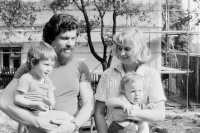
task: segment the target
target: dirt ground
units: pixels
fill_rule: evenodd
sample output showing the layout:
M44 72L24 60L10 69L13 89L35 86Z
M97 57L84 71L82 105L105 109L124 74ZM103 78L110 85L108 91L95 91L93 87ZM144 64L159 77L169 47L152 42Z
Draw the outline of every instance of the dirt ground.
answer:
M176 115L178 116L170 117L172 116L167 116L165 120L162 122L149 123L150 127L150 133L200 133L200 117L199 115L191 116L182 116Z
M179 112L171 110L172 113L170 114L167 113L166 118L165 120L161 122L149 123L150 129L150 133L200 133L200 113L194 113L191 111L187 113L181 110L179 110ZM1 111L0 113L0 133L17 133L17 126L18 124L9 118L4 114ZM85 131L85 133L89 133L89 131ZM1 120L5 119L4 120L4 121ZM173 116L172 114L173 112Z

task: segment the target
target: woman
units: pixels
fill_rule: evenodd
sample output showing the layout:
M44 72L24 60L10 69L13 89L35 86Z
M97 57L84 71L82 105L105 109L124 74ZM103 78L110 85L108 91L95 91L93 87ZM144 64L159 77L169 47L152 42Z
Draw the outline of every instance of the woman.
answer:
M150 122L155 121L160 121L164 120L165 116L165 104L166 98L163 91L160 75L158 71L154 69L148 67L144 65L147 61L148 62L151 56L151 52L146 43L142 32L137 28L128 28L123 31L119 34L114 37L113 50L113 54L122 62L117 65L113 67L108 69L103 73L99 82L95 96L96 100L94 118L95 116L95 122L97 129L98 133L107 133L108 127L112 121L123 121L129 119L129 120ZM123 76L127 73L134 71L139 74L143 77L144 89L144 97L141 103L147 104L152 103L156 104L157 108L153 109L133 110L132 109L131 114L124 113L122 109L115 109L112 111L106 108L105 102L108 98L117 97L120 95L121 88L120 81Z

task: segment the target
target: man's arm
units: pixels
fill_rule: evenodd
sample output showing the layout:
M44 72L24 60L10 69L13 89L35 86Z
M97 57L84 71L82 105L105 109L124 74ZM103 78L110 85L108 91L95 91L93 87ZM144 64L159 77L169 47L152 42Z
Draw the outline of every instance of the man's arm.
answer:
M73 121L79 126L81 126L89 120L89 118L93 115L94 111L94 97L92 88L90 82L81 82L80 85L80 95L82 102L82 107L77 115Z
M13 101L14 94L15 88L16 88L18 79L14 78L7 86L2 94L2 96L0 100L0 109L6 114L14 120L18 122L26 125L35 127L39 127L39 125L34 114L20 107L15 105Z
M87 122L92 115L94 111L94 98L93 93L90 82L81 82L80 85L80 94L82 102L82 107L75 118L74 118L73 122L62 120L52 120L53 123L58 125L60 126L51 132L51 133L64 132L73 132L75 128L74 122L80 127Z
M115 121L123 121L127 119L129 119L139 121L144 121L148 122L157 121L161 121L165 119L165 102L163 101L161 101L154 104L158 105L157 106L157 108L153 109L147 109L137 110L133 110L132 109L131 114L128 115L126 111L125 114L122 109L114 109L113 112L113 117Z
M95 104L95 108L94 117L95 123L97 130L98 133L107 133L108 131L108 129L105 118L105 113L106 107L105 103L97 100Z

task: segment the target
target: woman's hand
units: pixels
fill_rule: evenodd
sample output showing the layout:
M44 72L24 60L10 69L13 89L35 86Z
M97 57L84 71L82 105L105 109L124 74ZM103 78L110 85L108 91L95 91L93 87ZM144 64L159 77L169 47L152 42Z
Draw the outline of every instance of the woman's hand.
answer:
M146 108L149 109L153 109L157 108L157 105L153 103L149 103Z
M57 128L54 130L49 133L73 133L74 129L75 129L75 125L70 121L64 120L57 120L53 119L52 122L53 123L59 125L58 128Z

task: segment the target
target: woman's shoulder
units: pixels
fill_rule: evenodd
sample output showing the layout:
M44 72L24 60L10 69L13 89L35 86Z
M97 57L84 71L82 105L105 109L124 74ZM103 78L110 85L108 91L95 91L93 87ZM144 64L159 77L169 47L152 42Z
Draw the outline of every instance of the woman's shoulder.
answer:
M149 66L142 66L142 69L141 67L138 73L143 76L147 79L150 80L155 78L156 77L160 77L160 73L157 69L148 67Z
M146 72L147 73L159 73L159 71L157 69L148 67L149 66L143 65L141 67L142 71Z

